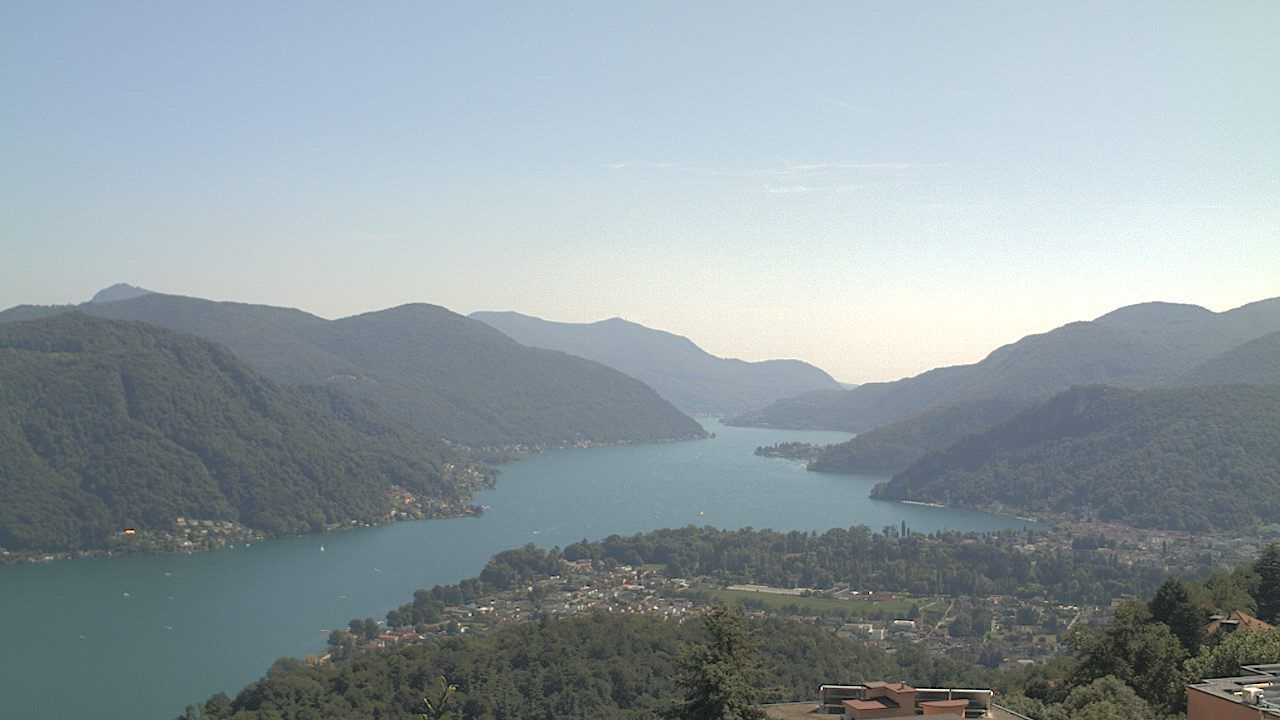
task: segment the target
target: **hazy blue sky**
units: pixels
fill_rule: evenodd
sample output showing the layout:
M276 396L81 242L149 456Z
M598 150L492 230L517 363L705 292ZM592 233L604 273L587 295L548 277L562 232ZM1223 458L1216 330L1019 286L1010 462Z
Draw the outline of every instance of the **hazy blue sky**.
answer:
M1090 3L451 3L6 2L0 11L0 304L77 302L117 280L175 293L294 306L332 317L418 300L460 311L512 309L557 320L588 321L616 315L689 336L714 353L748 358L801 357L848 381L891 379L943 364L976 361L999 344L1134 302L1157 299L1196 303L1221 311L1280 291L1280 2Z

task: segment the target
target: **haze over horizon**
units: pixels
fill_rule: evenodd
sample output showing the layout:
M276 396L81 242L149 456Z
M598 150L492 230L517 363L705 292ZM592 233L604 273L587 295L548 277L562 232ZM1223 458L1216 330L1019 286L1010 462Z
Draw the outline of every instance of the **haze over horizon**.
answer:
M999 345L1141 301L1186 302L1221 311L1280 293L1280 7L1273 3L1030 6L925 4L694 7L311 5L5 4L0 14L0 158L0 233L5 249L0 306L80 302L117 281L175 294L290 306L332 318L413 302L431 302L455 311L512 310L556 321L589 322L615 316L688 337L713 354L752 360L793 357L814 363L846 383L891 380L943 365L976 362Z

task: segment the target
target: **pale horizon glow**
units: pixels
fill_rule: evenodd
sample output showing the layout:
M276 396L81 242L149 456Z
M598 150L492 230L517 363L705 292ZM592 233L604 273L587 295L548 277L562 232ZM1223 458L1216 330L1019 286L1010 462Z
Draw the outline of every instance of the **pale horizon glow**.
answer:
M77 303L117 281L175 294L296 307L330 319L417 301L458 311L511 310L561 322L590 322L615 316L688 337L714 355L747 359L798 358L850 383L894 380L939 366L976 362L1000 345L1142 301L1184 302L1222 311L1280 294L1280 17L1280 5L1268 2L1062 5L906 3L555 5L7 3L0 11L0 249L0 305Z

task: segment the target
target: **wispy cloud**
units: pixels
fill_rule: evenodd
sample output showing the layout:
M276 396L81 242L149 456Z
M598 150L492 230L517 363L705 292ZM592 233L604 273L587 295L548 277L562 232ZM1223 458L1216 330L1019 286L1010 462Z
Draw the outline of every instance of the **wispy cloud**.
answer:
M900 162L826 162L824 163L795 163L779 168L768 169L759 171L759 175L781 177L853 171L900 171L930 169L944 167L946 163Z
M669 162L624 161L618 162L605 163L605 167L609 169L681 169L685 167L685 163Z
M826 185L822 186L808 185L798 185L770 186L765 188L764 192L768 194L783 195L830 194L842 194L862 191L867 189L871 186L865 185L842 184L844 185Z

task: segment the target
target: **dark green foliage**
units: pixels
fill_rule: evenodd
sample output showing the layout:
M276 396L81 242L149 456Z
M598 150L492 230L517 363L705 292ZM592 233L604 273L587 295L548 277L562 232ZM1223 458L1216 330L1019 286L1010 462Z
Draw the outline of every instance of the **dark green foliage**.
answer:
M1112 676L1105 676L1072 690L1061 705L1048 711L1046 715L1040 716L1037 720L1155 720L1155 713L1147 702L1122 681Z
M299 384L329 384L371 400L391 414L432 435L475 446L537 445L582 442L636 442L705 437L704 430L642 383L602 365L561 353L524 347L490 327L436 306L416 304L330 321L294 309L213 301L154 293L130 299L78 306L85 313L154 324L223 344L254 369L277 381ZM71 308L18 308L0 313L0 321L67 311Z
M728 582L752 582L782 587L830 587L840 583L856 588L929 595L1047 595L1061 602L1106 604L1121 595L1153 592L1163 577L1156 568L1118 566L1103 553L1087 550L1038 552L1032 557L1016 549L1029 540L1027 533L1011 531L990 535L944 533L934 536L873 533L865 526L816 533L686 527L682 529L666 529L629 537L612 536L595 543L575 543L564 548L563 555L567 560L590 559L605 562L679 565L682 576L713 576Z
M786 442L765 446L758 446L753 454L760 457L781 458L796 460L810 461L822 453L829 446L824 446L801 442Z
M1257 610L1259 618L1272 624L1280 625L1280 544L1272 544L1266 547L1252 568L1259 579L1255 596L1257 603Z
M765 714L757 708L758 684L762 669L758 652L761 644L748 629L745 617L739 608L715 605L703 617L705 640L684 647L677 658L675 684L684 695L666 715L676 720L762 720Z
M904 469L929 452L942 449L963 437L983 430L1025 408L1027 403L1001 398L992 398L965 402L950 406L930 409L906 419L862 433L849 441L829 446L822 450L808 466L810 470L826 472L854 472L893 473Z
M1076 631L1068 638L1077 660L1077 667L1068 679L1067 688L1079 688L1110 675L1126 683L1154 708L1167 713L1177 712L1185 704L1185 684L1181 666L1188 656L1178 639L1165 624L1152 621L1145 606L1135 600L1119 605L1111 623L1103 629L1083 629Z
M1071 389L980 434L965 438L946 449L927 456L873 491L873 497L933 501L972 507L1003 506L1033 513L1058 513L1150 527L1192 530L1245 530L1280 517L1280 386L1237 386L1137 391L1091 386Z
M443 444L388 419L361 402L328 388L288 388L263 379L218 345L156 327L71 313L40 320L0 325L0 546L13 550L80 550L112 547L123 528L171 530L175 517L233 521L270 534L302 533L349 521L377 521L387 514L392 483L429 497L459 499L463 493L444 471L448 463L463 463L463 458Z
M1243 343L1280 330L1280 298L1256 302L1221 314L1195 306L1164 303L1149 303L1122 308L1090 322L1074 322L1043 334L1032 335L993 351L985 360L972 365L940 368L896 382L866 384L847 391L810 394L781 400L766 408L729 420L731 424L827 429L861 432L906 418L930 408L994 397L1025 399L1044 397L1078 384L1101 383L1134 388L1154 387L1170 383L1171 379Z
M685 412L703 414L732 414L760 408L778 399L814 390L838 390L840 385L825 372L804 362L793 360L776 360L749 362L712 356L686 338L616 318L588 324L551 322L513 312L477 312L469 316L486 323L527 346L557 350L605 364L645 383Z
M1210 604L1224 615L1239 610L1257 616L1257 601L1259 578L1251 567L1240 567L1230 572L1216 571L1205 582L1205 588L1208 594Z
M1203 642L1204 626L1208 621L1207 614L1192 601L1183 582L1175 578L1169 578L1159 587L1147 606L1152 620L1167 625L1190 656L1198 653Z
M459 637L317 666L296 663L278 664L265 677L243 689L227 706L213 698L204 706L205 718L246 720L295 717L319 720L376 717L392 720L420 717L424 698L434 691L441 675L457 688L449 705L460 720L511 718L560 718L593 720L654 718L677 699L676 656L679 646L708 643L708 632L698 622L665 622L655 617L596 614L568 620L552 620L508 626L492 634ZM763 640L759 655L766 682L760 700L767 702L809 700L820 683L836 678L850 679L913 676L915 668L861 643L842 640L811 626L780 620L750 621L745 627Z
M1196 682L1207 678L1228 677L1243 674L1242 666L1280 663L1280 628L1273 628L1264 632L1234 631L1215 645L1206 647L1200 655L1188 661L1186 665L1186 677L1189 682Z
M1095 718L1130 717L1146 718L1180 713L1185 702L1185 684L1207 678L1240 675L1242 665L1280 662L1280 629L1258 632L1239 629L1223 637L1219 635L1189 655L1179 636L1179 628L1199 630L1200 609L1192 607L1191 597L1206 597L1214 585L1251 586L1256 578L1248 565L1216 573L1205 582L1192 582L1173 577L1166 580L1147 604L1131 599L1117 605L1112 619L1101 628L1076 627L1066 638L1074 657L1026 674L1008 674L998 679L1004 691L1014 693L1007 704L1044 720L1074 720L1078 717ZM1141 700L1136 706L1117 681L1131 689ZM1219 613L1226 608L1214 606Z

